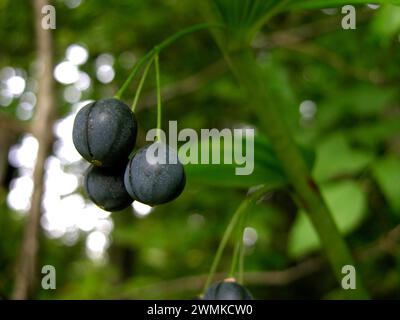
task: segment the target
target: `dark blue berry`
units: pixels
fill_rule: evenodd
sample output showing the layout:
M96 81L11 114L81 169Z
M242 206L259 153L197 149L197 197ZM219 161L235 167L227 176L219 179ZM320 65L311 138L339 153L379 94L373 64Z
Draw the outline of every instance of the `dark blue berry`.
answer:
M109 211L118 211L130 206L133 200L125 189L124 182L124 167L109 168L105 168L90 166L86 174L84 183L86 191L90 199L98 206L104 210Z
M127 161L128 157L135 145L137 130L137 122L135 116L128 106L119 100L113 98L100 100L90 103L82 108L77 114L74 122L73 131L73 142L78 152L88 161L97 166L108 167L121 162Z
M150 205L159 205L173 200L180 195L184 188L186 180L183 165L179 162L176 151L171 148L167 145L159 142L156 142L139 150L130 161L127 166L124 179L126 188L131 197L143 203Z
M247 289L236 282L232 281L222 281L214 284L208 289L204 296L203 300L252 300L253 298L251 294Z

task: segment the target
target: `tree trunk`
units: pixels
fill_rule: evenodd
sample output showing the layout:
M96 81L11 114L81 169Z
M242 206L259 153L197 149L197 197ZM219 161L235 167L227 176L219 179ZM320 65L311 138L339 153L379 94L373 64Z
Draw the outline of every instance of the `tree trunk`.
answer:
M47 29L42 28L42 8L48 4L46 0L34 0L33 3L37 50L40 73L38 76L38 83L37 104L35 116L32 125L32 130L38 141L39 147L33 175L33 182L34 186L29 213L27 217L20 254L16 270L16 277L13 295L13 299L24 299L28 298L33 286L35 280L38 246L38 236L40 227L41 207L42 198L44 187L43 183L45 170L45 162L51 149L52 143L52 131L54 120L54 103L53 90L54 84L53 75L52 38L51 29Z

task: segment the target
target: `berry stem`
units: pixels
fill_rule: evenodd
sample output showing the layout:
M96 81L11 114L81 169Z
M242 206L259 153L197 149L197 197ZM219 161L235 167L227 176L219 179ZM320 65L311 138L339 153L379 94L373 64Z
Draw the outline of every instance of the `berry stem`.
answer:
M159 44L155 46L135 64L130 74L116 94L115 94L113 98L120 99L130 84L142 67L148 60L152 58L162 50L172 44L179 39L189 34L202 30L213 28L225 28L223 25L214 23L200 23L202 24L197 24L189 27L185 29L179 31L166 39Z
M242 233L243 219L245 215L245 211L239 219L235 237L236 242L232 259L230 271L229 276L230 277L234 278L235 277L235 273L237 270L238 264L238 260L240 249L240 245L241 237Z
M159 57L158 53L157 53L154 58L155 63L156 81L157 102L157 140L160 141L160 135L161 125L162 115L161 96L160 76L159 63Z
M238 262L239 248L240 245L238 241L237 241L235 245L235 247L232 260L231 265L230 271L228 275L229 278L235 278L235 273Z
M144 83L148 73L149 69L152 64L153 60L153 57L147 64L144 70L136 91L133 103L132 102L132 106L131 108L133 113L135 111L142 89Z
M243 239L246 221L247 221L247 214L245 214L242 220L242 224L240 229L239 246L239 260L238 265L239 263L238 278L238 283L243 284L244 278L244 259L245 257L244 252L245 254L244 245L244 239Z
M212 264L210 269L209 274L204 287L203 292L207 292L206 291L211 283L221 258L223 252L225 248L231 234L232 233L235 226L243 211L247 209L249 203L248 199L245 199L241 204L232 217L225 231L216 253Z
M263 185L262 187L252 193L245 198L240 205L236 211L233 215L225 231L221 241L218 247L207 278L206 282L204 286L203 292L206 292L214 276L222 256L222 254L234 229L243 213L247 212L246 211L253 202L265 193L269 188Z
M239 284L243 284L244 261L244 253L243 240L244 230L247 218L247 214L248 210L246 210L242 215L238 221L238 225L236 239L236 243L232 260L230 272L229 277L235 278L235 271L239 275L237 276Z
M137 62L134 66L131 72L125 82L114 96L114 98L119 99L121 99L122 96L136 75L140 70L143 65L152 57L154 53L153 51L154 50L150 51Z

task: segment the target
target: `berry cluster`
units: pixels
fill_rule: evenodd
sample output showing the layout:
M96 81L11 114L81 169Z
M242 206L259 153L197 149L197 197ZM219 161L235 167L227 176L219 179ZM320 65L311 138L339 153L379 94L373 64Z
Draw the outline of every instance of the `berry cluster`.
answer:
M185 177L184 168L177 158L177 153L167 145L159 141L138 150L129 161L129 156L135 147L137 132L137 122L134 114L127 105L116 99L104 99L96 101L85 106L79 111L75 119L73 129L73 141L76 148L83 158L92 164L86 173L84 185L89 198L102 209L109 211L117 211L126 208L135 200L150 205L157 205L171 201L180 195L185 185ZM154 149L160 159L165 161L149 161L147 151L150 147ZM177 161L170 161L172 155Z

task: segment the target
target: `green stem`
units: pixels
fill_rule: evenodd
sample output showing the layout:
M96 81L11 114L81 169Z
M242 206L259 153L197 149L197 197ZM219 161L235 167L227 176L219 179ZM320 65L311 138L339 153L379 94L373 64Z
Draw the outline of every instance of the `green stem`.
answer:
M114 98L119 99L121 99L122 96L136 75L140 70L143 65L152 57L154 53L152 49L136 63L133 68L131 72L126 80L118 91L114 96Z
M223 252L234 229L243 213L247 210L251 203L252 203L267 191L267 188L264 186L250 194L240 205L236 211L233 215L225 231L221 241L219 244L205 284L204 286L203 293L207 290L214 276L220 261Z
M240 218L240 222L239 220L238 223L236 238L236 242L232 260L231 265L229 276L231 278L235 278L235 272L238 271L238 278L244 278L241 274L242 271L243 273L243 256L242 251L243 253L243 236L245 224L246 219L248 210L246 210ZM239 281L240 283L243 281Z
M132 106L131 108L133 113L135 111L142 89L144 83L148 73L150 66L152 65L153 59L151 59L146 66L137 88L133 103L132 102Z
M157 102L157 139L159 142L160 138L161 123L162 117L161 96L160 76L159 65L159 57L158 53L157 53L154 58L155 64L156 82Z
M230 271L228 275L229 278L235 278L236 266L237 268L239 252L240 243L237 241L235 245L235 247L233 257L232 259Z
M239 250L239 264L238 279L238 283L243 285L244 281L244 262L245 254L244 256L245 251L244 248L243 239L242 239ZM242 235L244 234L243 232Z
M239 252L239 263L238 278L238 282L241 284L243 284L244 276L244 251L245 253L244 246L244 241L243 236L244 238L244 232L248 214L245 214L243 217L241 226L240 227L240 233Z
M347 245L342 237L322 196L317 185L314 181L308 168L286 124L282 112L276 104L269 99L268 89L258 64L250 49L246 48L230 55L230 65L235 75L241 75L238 78L247 94L251 99L261 122L260 125L267 134L276 154L280 161L289 181L295 190L317 233L324 251L339 283L343 279L342 267L346 265L356 265ZM360 277L358 277L357 288L349 293L352 298L368 299L369 297Z
M179 39L187 35L201 30L213 28L225 28L220 24L201 23L203 24L197 24L182 30L169 37L154 47L136 63L128 77L116 94L114 96L115 98L120 99L136 75L140 70L143 65L156 54L157 54L162 50L172 44Z
M207 290L214 276L219 263L229 238L240 216L244 210L246 210L249 204L248 199L245 199L241 204L237 210L232 217L225 231L221 241L218 247L212 264L210 269L208 277L204 286L203 293Z

